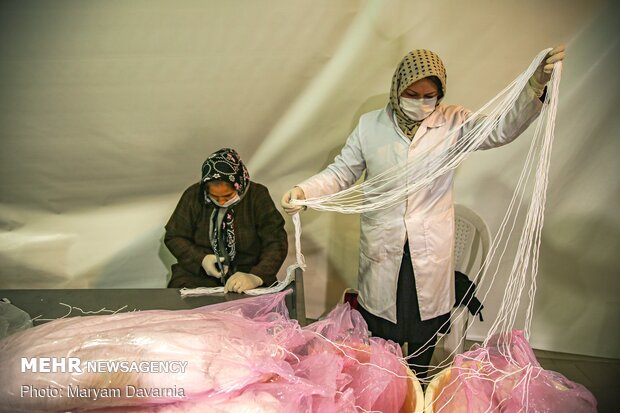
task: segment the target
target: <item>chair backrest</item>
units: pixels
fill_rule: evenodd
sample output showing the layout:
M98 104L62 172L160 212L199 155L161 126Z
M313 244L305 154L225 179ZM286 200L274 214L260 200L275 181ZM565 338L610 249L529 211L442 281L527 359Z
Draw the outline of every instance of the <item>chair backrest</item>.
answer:
M482 274L483 271L478 271L484 264L484 260L489 250L490 242L490 232L485 222L479 215L469 208L463 205L455 204L455 255L454 259L455 269L464 273L471 277L473 282L477 282L480 276L474 277L477 273Z
M484 260L488 252L490 243L490 234L486 224L479 215L463 205L455 204L455 269L464 273L475 283L479 283L481 275L484 271ZM434 359L435 366L446 359L451 360L454 355L464 352L464 341L470 316L466 307L462 305L451 314L451 323L450 332L442 337L441 341L435 349Z

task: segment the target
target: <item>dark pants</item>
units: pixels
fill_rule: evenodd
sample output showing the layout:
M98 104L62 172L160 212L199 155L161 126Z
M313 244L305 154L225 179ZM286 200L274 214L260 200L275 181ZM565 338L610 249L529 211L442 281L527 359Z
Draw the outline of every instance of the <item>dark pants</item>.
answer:
M406 356L419 352L415 357L408 359L408 363L418 378L426 378L427 367L430 363L434 347L437 340L437 334L443 326L447 327L450 314L448 313L429 320L421 320L418 301L416 291L415 278L409 250L408 242L406 241L403 252L403 257L399 272L397 294L397 324L376 316L370 313L360 305L358 309L366 321L373 336L391 340L400 344L408 343L408 350Z

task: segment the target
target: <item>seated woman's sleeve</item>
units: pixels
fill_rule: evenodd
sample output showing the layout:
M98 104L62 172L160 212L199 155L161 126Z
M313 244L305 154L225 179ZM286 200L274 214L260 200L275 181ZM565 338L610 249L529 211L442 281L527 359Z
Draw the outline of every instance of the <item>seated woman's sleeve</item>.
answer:
M263 280L263 286L267 287L276 281L276 275L283 263L287 255L288 249L288 243L286 231L284 229L284 219L276 207L266 187L257 185L257 197L255 205L256 229L261 245L261 250L258 263L251 268L250 273L257 275Z
M194 237L195 229L199 211L198 184L195 184L185 191L173 213L165 227L166 232L164 242L172 254L177 259L178 263L185 271L194 275L198 275L205 270L202 269L202 261L207 252L203 246L197 245Z

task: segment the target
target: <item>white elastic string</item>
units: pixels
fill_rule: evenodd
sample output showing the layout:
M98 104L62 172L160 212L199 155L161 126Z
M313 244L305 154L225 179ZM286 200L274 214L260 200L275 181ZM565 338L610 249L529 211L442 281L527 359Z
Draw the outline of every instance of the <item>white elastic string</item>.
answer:
M295 267L304 270L306 269L305 257L302 253L301 248L301 234L302 232L300 215L299 212L292 216L292 220L294 225L295 233L295 245L296 259L297 261Z
M49 319L48 318L44 318L40 315L33 317L32 320L34 322L45 322L72 317L75 316L73 313L75 311L79 312L78 316L85 316L98 314L102 314L102 313L111 315L116 314L124 311L129 305L125 305L115 310L111 310L104 307L96 311L84 310L82 308L74 306L61 302L58 303L61 305L67 307L68 312L62 316ZM135 308L133 311L137 311Z
M531 209L533 213L525 223L519 247L504 296L503 305L488 336L491 337L494 332L503 332L505 337L510 337L509 333L514 327L520 297L524 287L529 266L530 279L529 302L524 331L527 339L530 332L536 286L536 277L538 266L538 257L543 219L545 198L548 176L550 153L553 137L561 71L561 64L557 64L554 69L543 112L540 117L527 160L508 211L502 222L498 235L494 239L485 263L491 261L499 244L504 243L504 253L507 246L507 237L502 243L502 235L511 214L514 210L515 198L523 198L523 183L530 179L524 175L531 170L534 149L540 150L538 167L536 169L536 184L532 194ZM518 207L512 218L512 227L509 233L509 238L516 222L516 217L521 202L517 202ZM497 269L491 278L491 284L494 280L501 260L497 260ZM479 286L483 284L488 272L482 276ZM510 345L509 339L503 347L507 349ZM504 350L507 358L511 358L508 351ZM490 290L489 286L483 300Z
M530 205L526 218L514 265L510 275L507 289L497 318L489 333L489 337L495 333L507 333L514 327L515 311L518 305L528 273L530 277L529 302L524 331L527 339L530 332L534 301L533 296L536 289L536 280L541 233L542 229L550 159L550 154L553 141L555 120L557 112L560 79L562 66L559 62L554 67L545 105L541 117L545 122L540 122L537 128L535 136L543 136L542 142L539 142L539 163L536 169L534 188ZM530 269L529 273L525 270Z

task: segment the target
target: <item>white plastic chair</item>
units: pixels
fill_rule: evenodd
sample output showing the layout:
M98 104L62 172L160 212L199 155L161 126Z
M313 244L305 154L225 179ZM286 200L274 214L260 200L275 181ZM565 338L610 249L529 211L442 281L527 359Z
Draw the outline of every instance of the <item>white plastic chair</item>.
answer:
M454 260L455 270L464 273L477 285L484 270L484 260L487 255L490 244L490 232L484 220L470 208L459 204L455 204L455 241ZM441 360L450 355L450 359L455 355L463 352L465 335L470 316L465 305L461 305L452 311L450 333L443 336L436 346L436 350L443 350L444 358L439 354L435 355Z
M484 270L483 265L490 246L490 232L484 220L471 209L459 204L455 204L455 225L454 268L470 277L473 282L477 284ZM450 333L443 335L437 343L433 359L441 361L451 355L450 358L457 354L462 353L464 348L464 338L470 315L466 306L462 305L452 311ZM348 287L343 293L340 303L345 302L346 293L357 294L357 290Z

